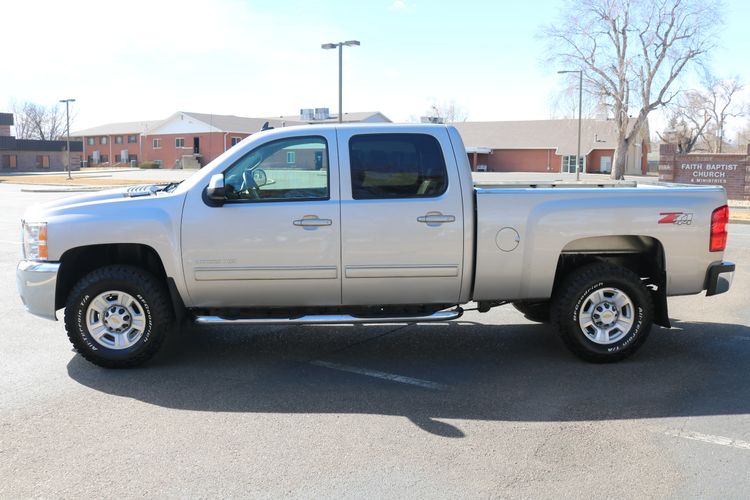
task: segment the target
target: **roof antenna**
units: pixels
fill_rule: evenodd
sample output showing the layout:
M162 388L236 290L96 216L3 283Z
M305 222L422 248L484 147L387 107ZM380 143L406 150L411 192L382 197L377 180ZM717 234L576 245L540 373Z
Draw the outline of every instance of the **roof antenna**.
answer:
M275 128L269 125L269 121L266 121L263 125L261 129L261 131L270 130Z

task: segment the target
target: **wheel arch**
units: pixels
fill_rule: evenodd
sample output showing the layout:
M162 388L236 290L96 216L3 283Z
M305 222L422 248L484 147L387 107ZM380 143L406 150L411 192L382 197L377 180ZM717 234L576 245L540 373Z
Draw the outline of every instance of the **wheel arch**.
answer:
M553 293L564 279L581 266L596 262L606 262L626 268L634 272L644 280L651 293L654 306L654 324L670 328L666 296L667 279L664 247L660 240L651 236L639 235L614 235L581 238L570 242L563 248L559 256L553 284Z
M59 309L65 306L67 297L74 286L82 277L94 270L104 266L117 264L132 265L147 270L159 279L164 281L165 285L170 289L171 296L173 287L168 286L168 279L164 264L158 253L153 247L144 244L130 243L110 243L75 247L64 252L61 257L55 293L55 308Z

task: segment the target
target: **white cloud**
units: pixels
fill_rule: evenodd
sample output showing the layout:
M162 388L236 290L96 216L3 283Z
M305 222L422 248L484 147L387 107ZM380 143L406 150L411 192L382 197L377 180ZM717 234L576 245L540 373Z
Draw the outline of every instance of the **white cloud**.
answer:
M404 0L394 0L391 5L389 9L395 11L404 11L408 10L408 6Z

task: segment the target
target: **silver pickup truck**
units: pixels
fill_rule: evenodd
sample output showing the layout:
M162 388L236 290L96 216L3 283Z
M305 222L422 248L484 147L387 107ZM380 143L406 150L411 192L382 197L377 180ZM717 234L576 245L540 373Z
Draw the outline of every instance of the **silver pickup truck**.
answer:
M459 132L447 125L385 125L294 126L253 134L180 184L135 187L67 198L28 209L22 222L24 259L17 267L17 286L29 312L52 320L63 307L66 331L75 349L88 360L104 367L128 367L142 363L156 353L168 333L185 317L201 323L306 324L427 322L456 319L463 313L460 305L474 300L480 312L510 302L531 320L553 323L567 345L583 359L598 362L622 360L642 345L653 323L668 327L667 296L726 292L730 286L735 266L722 260L727 238L728 207L722 187L571 183L475 185Z

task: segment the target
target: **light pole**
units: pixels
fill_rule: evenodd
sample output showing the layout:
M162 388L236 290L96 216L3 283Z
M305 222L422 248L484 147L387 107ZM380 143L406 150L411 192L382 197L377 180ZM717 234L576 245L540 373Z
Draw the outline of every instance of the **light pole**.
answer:
M579 99L578 122L578 140L576 162L576 181L580 181L580 160L581 138L581 126L582 104L582 70L563 70L558 72L558 74L577 73L579 74Z
M71 180L70 159L70 141L69 118L69 105L71 102L75 102L75 99L63 99L58 102L65 103L66 107L66 138L67 143L66 147L67 163L67 169L68 179Z
M343 123L342 96L342 54L343 46L359 46L360 42L356 40L350 40L345 42L333 43L326 43L321 45L321 49L333 49L338 48L338 53L339 85L338 108L339 111L338 122Z

